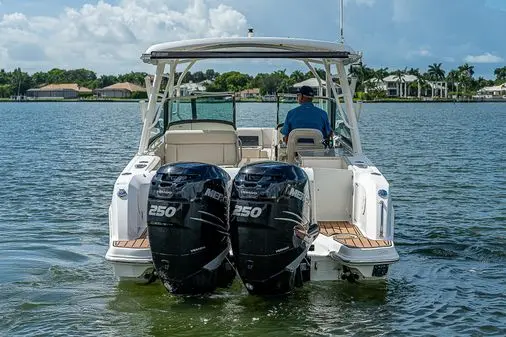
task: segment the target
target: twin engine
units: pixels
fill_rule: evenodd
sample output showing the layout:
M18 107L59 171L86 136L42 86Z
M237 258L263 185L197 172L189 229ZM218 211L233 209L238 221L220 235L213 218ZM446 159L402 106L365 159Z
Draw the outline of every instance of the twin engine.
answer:
M151 183L148 201L148 233L154 265L158 275L164 285L170 292L178 294L198 294L212 292L218 287L230 286L237 272L250 293L265 295L284 294L309 279L309 263L306 253L319 232L317 225L311 225L309 183L305 172L297 166L278 162L262 162L245 166L239 170L234 180L222 169L214 165L199 163L176 163L163 166L158 170Z

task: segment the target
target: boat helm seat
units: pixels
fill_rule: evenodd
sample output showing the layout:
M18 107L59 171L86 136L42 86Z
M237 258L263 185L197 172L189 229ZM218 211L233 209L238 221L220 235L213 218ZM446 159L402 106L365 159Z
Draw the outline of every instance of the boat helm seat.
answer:
M320 130L312 129L301 128L299 129L295 129L290 132L288 136L287 147L287 163L296 163L297 152L303 150L320 149L324 149L323 140L323 136Z
M241 159L239 142L237 134L235 130L170 130L165 133L164 139L165 143L165 162L168 163L185 161L200 162L217 165L226 166L237 166Z

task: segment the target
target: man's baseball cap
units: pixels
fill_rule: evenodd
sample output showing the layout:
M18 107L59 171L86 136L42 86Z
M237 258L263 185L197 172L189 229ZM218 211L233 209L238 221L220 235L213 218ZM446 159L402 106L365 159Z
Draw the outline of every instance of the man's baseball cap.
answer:
M304 96L313 97L315 96L314 92L312 88L308 86L301 86L297 91L297 93L299 93L303 95Z

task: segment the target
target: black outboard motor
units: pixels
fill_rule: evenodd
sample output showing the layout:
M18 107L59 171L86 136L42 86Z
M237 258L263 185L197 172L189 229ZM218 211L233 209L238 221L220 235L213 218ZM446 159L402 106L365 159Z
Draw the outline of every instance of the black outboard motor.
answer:
M318 225L310 225L310 198L308 177L302 169L290 164L278 162L261 162L245 166L239 171L233 182L230 207L230 229L235 265L243 282L250 293L262 295L278 295L291 291L297 283L302 284L301 262L307 261L306 253L319 232Z
M230 179L229 175L222 169L216 166L202 163L175 163L160 167L152 180L149 192L147 221L149 238L153 261L158 276L168 291L177 294L199 294L211 292L217 288L230 285L236 274L227 259L230 251L229 228L228 224L227 189Z

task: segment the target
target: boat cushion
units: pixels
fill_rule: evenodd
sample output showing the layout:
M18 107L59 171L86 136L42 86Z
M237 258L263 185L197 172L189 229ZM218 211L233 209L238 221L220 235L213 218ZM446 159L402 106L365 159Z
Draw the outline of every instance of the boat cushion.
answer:
M165 159L166 163L185 161L192 161L201 162L218 165L237 165L240 159L237 133L233 130L170 130L165 133Z

